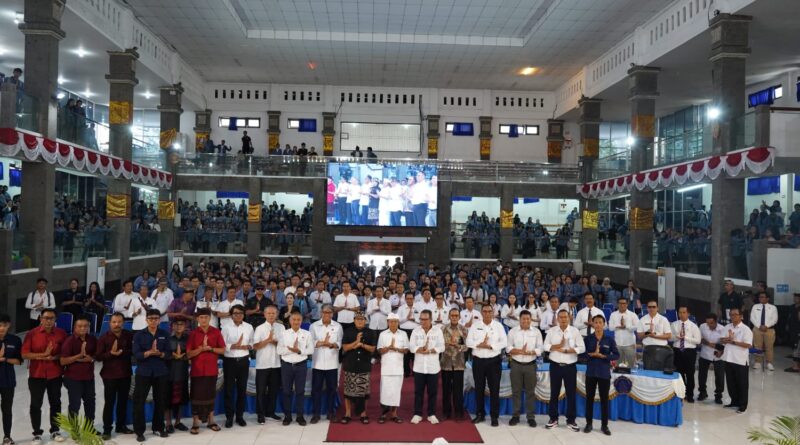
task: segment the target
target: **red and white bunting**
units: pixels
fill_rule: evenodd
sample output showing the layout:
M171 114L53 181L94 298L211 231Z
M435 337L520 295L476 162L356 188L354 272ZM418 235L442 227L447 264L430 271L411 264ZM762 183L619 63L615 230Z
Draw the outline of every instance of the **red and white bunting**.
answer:
M62 167L68 168L71 163L71 168L92 173L98 172L105 176L128 179L135 182L165 188L170 188L172 184L172 175L162 171L137 164L117 157L94 151L84 147L70 144L63 141L55 141L33 134L11 128L0 128L0 156L13 157L22 152L26 159L33 161L40 159L49 164L57 164Z
M774 164L775 158L774 148L766 147L755 147L730 152L724 155L712 156L683 163L593 182L577 186L577 193L585 198L595 198L630 192L634 188L639 191L666 188L674 185L681 186L688 183L696 183L708 180L714 180L724 171L729 177L737 176L746 169L755 174L761 174Z

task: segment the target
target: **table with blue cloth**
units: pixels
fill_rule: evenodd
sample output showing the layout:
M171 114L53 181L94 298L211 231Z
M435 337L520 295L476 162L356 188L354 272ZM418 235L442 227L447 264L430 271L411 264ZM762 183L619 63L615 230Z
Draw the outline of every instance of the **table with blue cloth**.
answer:
M256 413L256 401L255 397L256 389L256 375L255 360L251 358L247 388L247 395L245 407L245 411L249 413ZM215 403L215 415L224 415L224 394L222 361L220 359L219 364L219 371L216 385L217 391L217 395ZM309 369L306 380L305 389L305 412L310 415L312 411L312 407L313 401L311 397L312 380L311 361L307 360L307 365ZM130 390L130 396L128 404L127 424L132 424L133 402L133 398L135 382L135 378L132 378L132 382ZM153 408L152 391L148 396L147 402L145 405L145 417L147 422L152 421ZM191 418L191 404L188 403L181 408L181 414L183 418ZM283 413L282 400L282 393L279 392L276 402L276 413ZM323 393L321 407L327 406L327 396ZM334 402L336 407L340 406L337 395L337 401Z
M678 426L682 424L682 400L685 395L685 385L679 374L667 375L660 371L633 370L631 374L622 374L612 373L612 380L609 397L609 420L623 420L665 426ZM547 415L550 394L549 364L545 363L537 368L536 405L536 414ZM513 415L513 406L511 396L510 372L506 361L504 360L500 388L500 415ZM578 417L584 417L586 404L585 391L585 376L586 366L579 363L577 376L576 409ZM475 413L476 404L474 386L474 380L470 363L468 363L464 378L465 406L469 412ZM566 411L565 391L562 385L558 412L563 415ZM596 397L594 411L597 416L600 411L599 393ZM524 416L525 400L526 395L523 390L520 414ZM489 412L488 387L486 387L485 412Z

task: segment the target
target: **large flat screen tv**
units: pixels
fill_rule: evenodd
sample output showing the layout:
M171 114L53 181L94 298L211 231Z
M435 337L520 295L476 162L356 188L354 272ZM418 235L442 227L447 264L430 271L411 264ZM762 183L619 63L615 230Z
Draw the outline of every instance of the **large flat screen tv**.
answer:
M395 227L436 227L438 203L437 166L428 164L406 165L376 162L328 163L327 204L327 224L334 225Z

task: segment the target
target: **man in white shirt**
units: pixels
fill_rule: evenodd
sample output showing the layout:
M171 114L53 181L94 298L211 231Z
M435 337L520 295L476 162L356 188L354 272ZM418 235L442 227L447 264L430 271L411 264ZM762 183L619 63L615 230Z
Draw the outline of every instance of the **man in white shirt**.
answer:
M55 309L56 305L56 300L52 292L47 290L48 281L42 277L37 279L36 284L36 290L29 293L26 299L25 307L30 310L30 317L29 315L31 329L39 326L41 310L46 308Z
M357 296L351 292L351 287L349 282L346 281L342 283L342 293L336 296L333 304L334 310L337 314L337 321L341 326L343 331L349 327L353 326L354 318L356 312L360 306Z
M414 307L417 314L421 314L423 310L428 310L432 312L436 308L436 304L432 297L431 291L427 288L423 290L421 295L421 299L417 300L415 299ZM409 291L412 292L412 290Z
M594 316L599 315L605 319L604 311L594 306L594 299L591 292L585 292L584 297L585 307L578 311L574 321L574 325L584 337L593 334L592 329Z
M297 423L301 426L305 426L306 422L304 418L304 398L307 369L306 361L314 351L314 345L310 332L300 329L302 318L301 313L293 313L290 318L290 329L285 330L279 341L278 352L281 357L282 390L283 394L282 404L285 416L283 422L284 427L290 425L292 421L292 402L297 415Z
M230 313L230 309L234 306L240 306L244 307L244 302L235 298L237 292L235 287L229 287L226 292L226 299L218 303L216 313L219 320L220 328L221 330L233 324Z
M678 317L680 318L671 324L671 328L673 344L673 360L675 368L680 374L683 379L686 386L686 394L685 401L689 403L694 403L694 389L695 383L694 378L697 349L702 341L700 330L695 323L689 320L689 312L687 306L679 306L678 311Z
M245 308L241 305L234 305L229 311L232 322L221 330L225 346L223 361L223 369L225 396L224 401L226 418L225 427L232 428L235 416L237 425L244 427L246 423L243 417L246 397L247 382L249 374L249 352L252 348L254 331L251 325L244 321ZM236 392L236 404L234 407L234 392Z
M312 308L311 319L313 321L318 321L321 317L321 309L323 305L333 303L329 292L325 290L325 285L324 281L320 280L316 284L316 288L309 296Z
M474 300L471 296L467 296L465 300L465 307L460 313L460 318L459 323L463 326L468 330L472 327L473 323L480 321L482 317L481 312L474 308Z
M709 366L713 366L714 371L715 383L714 391L716 404L723 404L722 396L724 389L725 376L724 369L724 363L720 358L722 354L720 341L725 332L725 328L717 322L717 314L712 312L706 318L706 322L700 326L702 341L700 352L698 377L699 383L699 392L698 401L702 401L707 399L708 395L706 388Z
M136 293L129 308L129 312L132 320L131 331L136 332L147 328L147 319L146 321L147 310L152 308L154 301L148 296L149 290L146 284L141 284L138 293Z
M726 326L720 341L725 346L721 358L725 363L725 371L728 390L731 401L725 408L738 408L737 413L744 413L748 407L749 377L748 371L749 351L753 342L753 332L742 321L743 317L740 308L732 308L728 311L732 322Z
M335 413L335 402L338 385L339 353L342 346L343 331L340 324L332 320L334 308L330 305L324 305L321 311L322 318L310 326L310 331L314 347L312 358L312 392L313 406L311 424L319 423L323 393L326 397L326 414L328 420L332 420ZM323 383L326 388L323 392Z
M410 350L415 356L413 369L414 375L415 400L414 405L414 415L411 420L411 424L418 424L422 419L424 394L427 388L428 403L427 420L432 424L438 424L439 420L435 415L435 411L438 389L438 376L441 369L438 355L444 351L444 338L440 329L434 329L432 323L432 312L427 309L423 309L419 316L420 325L412 333L410 341ZM431 291L425 290L429 297Z
M543 347L543 342L541 334L538 329L532 325L531 313L527 310L522 310L519 317L519 326L512 328L508 334L508 344L505 351L510 357L510 375L512 392L513 414L509 424L511 426L518 425L521 406L521 395L523 388L526 395L526 413L527 421L530 427L536 427L535 416L535 390L537 379L537 357L541 355Z
M614 337L620 356L619 363L624 364L629 368L634 368L637 360L636 353L636 333L638 326L639 319L634 312L628 310L628 299L620 296L617 301L619 308L610 315L608 325L610 330L614 332Z
M476 402L476 416L473 420L474 424L482 423L485 419L485 389L488 383L490 398L490 409L491 423L493 427L499 426L499 388L502 368L501 355L503 350L507 345L507 336L504 328L494 317L494 309L485 304L481 309L481 320L473 322L469 330L466 342L466 346L472 350L473 375L475 384Z
M558 409L559 397L562 385L564 386L567 400L567 427L576 432L580 430L575 422L576 412L576 405L577 363L578 355L583 353L585 349L584 340L577 329L570 325L570 317L567 310L559 310L557 317L558 325L548 330L544 343L544 350L549 352L549 369L551 389L548 409L549 421L546 425L547 430L558 426L559 413Z
M153 290L150 296L154 300L153 308L158 309L162 315L161 322L165 322L170 321L167 315L167 309L174 299L173 291L167 286L167 280L165 277L161 277L158 281L157 289ZM216 327L216 317L212 317L212 325ZM197 294L198 299L204 296ZM214 290L210 288L205 288L208 290ZM196 309L200 307L199 304Z
M642 343L644 350L643 356L645 369L655 369L659 370L663 364L653 363L653 355L647 352L648 348L659 346L667 346L672 334L669 322L665 317L658 313L658 305L656 301L650 301L647 305L648 314L645 314L639 321L637 329L637 334Z
M265 321L254 330L253 347L256 352L256 400L258 424L263 425L267 416L275 420L281 419L275 413L275 406L281 383L280 357L277 353L277 344L284 331L283 324L276 322L278 311L276 306L270 305L265 308L264 313Z
M432 312L432 319L434 327L441 329L444 325L448 323L448 315L450 308L445 304L444 295L438 290L434 298L435 306Z
M123 292L119 293L114 299L112 304L113 312L118 312L123 314L125 318L129 320L132 318L131 311L131 302L138 296L133 293L133 284L131 280L127 280L123 282Z
M204 294L201 299L198 295L198 300L195 307L195 313L201 309L206 308L211 311L210 322L210 326L217 328L219 327L219 320L215 313L218 309L218 301L214 300L214 293L215 289L210 287L204 287ZM158 300L156 300L156 304L158 304Z
M427 217L428 209L428 191L429 187L423 171L418 171L416 175L416 182L410 188L410 202L412 206L412 210L414 217L414 223L408 225L425 226L425 218Z
M464 299L462 295L457 292L458 286L456 282L452 282L450 285L445 298L447 305L451 307L456 307L463 310L464 304Z
M399 308L397 314L400 321L400 328L405 332L407 337L410 338L413 330L419 327L418 319L419 317L419 313L414 303L414 293L408 290L405 294L405 304ZM404 358L404 373L405 377L411 377L411 363L413 359L413 354L409 351Z
M374 297L367 302L366 310L366 314L369 320L369 329L375 331L375 339L384 330L388 328L387 317L391 312L391 304L384 296L385 292L383 286L376 286L374 290Z
M767 364L766 367L768 371L774 371L773 361L774 355L775 332L774 328L778 321L778 312L776 306L769 303L769 296L766 292L762 291L758 294L758 303L753 306L750 312L750 320L753 327L753 344L755 348L765 351L763 356L756 356L752 368L757 369L760 364L763 370L762 358L765 356Z
M382 407L382 414L379 423L383 423L386 419L402 424L402 419L397 416L397 408L399 407L404 374L404 358L410 347L407 334L399 328L401 318L396 314L391 314L387 317L388 329L382 332L378 339L377 348L381 356L380 403Z
M481 288L477 279L473 279L471 288L465 292L465 297L472 297L474 302L480 305L487 299L486 296L485 291Z
M559 297L555 295L549 297L547 308L543 310L540 316L540 329L544 335L552 328L558 325L557 314L560 306Z

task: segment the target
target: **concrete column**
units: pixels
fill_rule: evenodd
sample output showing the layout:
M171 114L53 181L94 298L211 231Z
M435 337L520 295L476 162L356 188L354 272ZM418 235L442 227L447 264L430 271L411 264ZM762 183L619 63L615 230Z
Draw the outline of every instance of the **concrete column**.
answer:
M267 127L268 139L268 153L271 154L278 148L280 148L280 119L281 111L268 111Z
M250 222L248 218L247 229L247 250L248 258L257 258L261 252L261 234L260 211L259 213L259 221L255 222ZM249 204L254 205L258 204L263 206L262 197L262 188L261 179L257 177L250 177L248 181Z
M564 121L556 119L547 119L547 158L549 163L560 163L562 158L562 152L564 144Z
M658 80L659 68L644 66L634 66L628 70L629 83L630 87L629 98L631 105L631 130L634 141L631 147L631 165L633 173L647 169L653 162L648 157L647 147L653 143L655 135L655 100L659 96L658 87ZM639 282L639 268L652 256L653 246L653 219L654 193L650 191L639 191L634 188L631 193L630 212L628 220L629 240L628 248L629 256L629 276Z
M514 244L513 233L513 227L503 228L504 214L510 214L513 219L513 205L515 197L514 195L513 188L503 183L500 187L500 198L501 219L500 238L500 247L499 258L503 261L512 261Z
M311 237L312 251L312 256L316 259L320 258L328 246L335 244L326 224L327 213L327 179L314 180L313 189L313 208Z
M176 134L180 134L180 117L183 111L182 106L182 94L184 90L180 84L176 84L160 88L160 102L158 109L160 112L160 130L163 134L168 131L174 130ZM174 219L161 219L161 215L159 211L159 223L166 248L171 249L175 248L176 244L175 236ZM177 192L175 183L174 181L172 189L159 189L159 203L164 202L173 202L177 213L178 210L176 200ZM171 146L165 146L167 141L162 141L161 148L166 153L170 153L175 149ZM167 161L168 170L175 176L176 171L175 166Z
M592 180L594 164L599 156L599 141L601 118L601 106L602 100L582 97L579 101L580 116L579 120L580 138L583 149L583 154L580 158L581 164L581 182L586 183ZM598 209L598 200L581 198L579 202L580 214L583 221L580 244L580 259L584 264L595 256L598 240L598 231L596 227L587 227L587 220L583 219L583 211L596 213Z
M745 111L746 86L745 79L746 58L750 53L748 33L751 17L724 13L716 16L710 21L712 76L712 98L711 105L721 110L718 120L712 124L712 153L723 154L742 145L744 131L743 118ZM711 243L711 275L709 308L717 309L716 296L722 292L723 280L728 277L746 278L733 267L733 259L731 255L731 231L742 228L745 216L744 199L744 180L729 178L724 174L712 181L712 199L711 216L713 227ZM756 264L762 260L755 259Z
M479 136L480 146L480 160L491 160L492 121L492 116L479 116L480 128Z
M25 36L25 54L24 71L25 93L34 99L36 111L36 130L47 138L55 139L57 135L57 102L54 98L58 83L59 53L59 42L66 36L60 26L65 4L64 0L25 0L24 9L24 22L19 25L20 30ZM23 200L20 218L22 232L30 241L33 264L38 267L40 275L50 277L52 273L52 254L54 241L53 230L53 217L55 182L55 166L43 162L23 162L24 175L22 180Z
M440 115L428 115L427 118L428 129L427 134L427 155L429 159L438 159L438 142L440 135Z
M110 135L109 142L110 154L117 156L125 160L131 160L132 154L132 134L130 130L133 116L134 89L138 82L136 75L136 62L139 56L135 48L122 51L108 51L109 57L109 73L105 77L109 84L109 113ZM114 245L111 250L119 255L119 278L123 281L132 275L129 269L131 222L130 181L121 177L117 179L107 178L108 195L118 195L127 197L127 208L124 216L108 218L113 234L111 241Z
M437 223L437 229L430 229L430 240L427 246L427 251L428 261L438 264L449 264L450 260L450 242L452 206L453 183L439 181L438 186Z
M207 140L210 136L211 130L211 120L212 110L208 109L195 111L195 125L193 129L195 133L195 153L202 153Z

